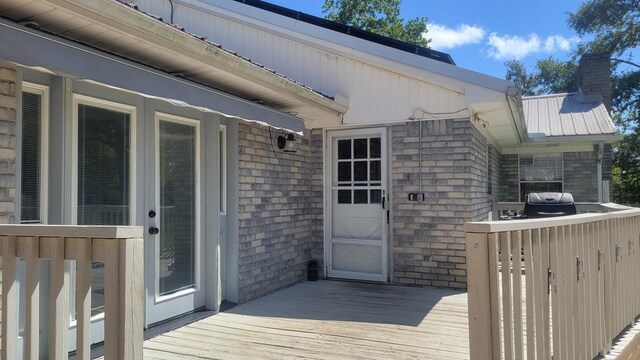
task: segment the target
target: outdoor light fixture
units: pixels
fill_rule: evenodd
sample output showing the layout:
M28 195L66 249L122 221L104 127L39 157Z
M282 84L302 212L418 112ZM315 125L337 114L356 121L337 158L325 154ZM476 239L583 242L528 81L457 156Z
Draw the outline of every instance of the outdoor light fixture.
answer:
M292 153L296 153L295 141L296 141L293 133L286 133L286 134L278 136L277 143L278 148L286 152Z

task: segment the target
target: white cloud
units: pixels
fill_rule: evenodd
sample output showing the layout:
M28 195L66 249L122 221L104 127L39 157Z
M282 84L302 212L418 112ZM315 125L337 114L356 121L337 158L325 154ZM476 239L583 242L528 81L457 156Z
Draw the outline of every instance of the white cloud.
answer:
M514 59L520 59L534 53L550 53L558 51L567 51L577 42L577 38L566 38L560 35L556 35L550 36L543 40L536 34L530 34L527 38L515 35L499 35L494 32L489 35L488 42L490 48L488 52L489 56L499 60Z
M454 29L446 26L434 23L430 23L428 26L428 32L423 36L426 38L431 38L430 47L437 50L441 50L455 48L463 45L479 43L484 39L485 31L482 27L463 24Z

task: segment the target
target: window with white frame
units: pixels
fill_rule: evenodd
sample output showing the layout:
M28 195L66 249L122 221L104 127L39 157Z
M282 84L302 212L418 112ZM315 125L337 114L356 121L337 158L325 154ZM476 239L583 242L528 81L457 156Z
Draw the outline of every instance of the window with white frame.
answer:
M563 161L561 152L554 154L519 155L519 164L520 200L524 202L527 194L533 192L563 192Z
M48 88L45 86L23 82L21 124L22 124L21 147L21 193L20 219L21 223L46 223L47 196L46 191L47 146L46 135L48 120Z

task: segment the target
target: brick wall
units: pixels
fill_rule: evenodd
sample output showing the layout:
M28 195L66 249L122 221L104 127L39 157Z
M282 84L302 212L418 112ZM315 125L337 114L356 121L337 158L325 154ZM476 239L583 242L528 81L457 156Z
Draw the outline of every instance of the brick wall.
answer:
M598 202L597 155L597 151L592 152L575 152L563 154L564 178L564 191L572 194L575 202Z
M500 183L502 168L502 156L494 146L488 144L489 168L489 172L488 176L490 184L491 190L491 198L493 202L499 201L501 197L501 190Z
M611 92L612 88L611 77L611 67L610 60L611 54L607 52L599 52L597 53L588 53L583 55L579 61L578 74L578 88L586 95L601 95L606 108L611 112Z
M470 184L468 195L471 201L471 221L485 221L490 220L491 210L491 198L488 192L488 184L490 180L488 176L488 170L489 164L487 142L485 137L473 125L471 128L471 136L469 157L471 161Z
M242 121L239 126L239 302L245 302L299 282L305 278L307 263L317 253L312 240L312 224L317 223L318 208L321 208L322 196L317 196L319 190L312 187L312 169L318 165L312 166L309 138L296 136L298 152L294 154L285 153L278 149L276 139L283 131L272 129L270 134L268 127Z
M16 122L17 114L16 83L16 70L12 65L0 62L0 224L15 223L14 211L15 207L16 167Z
M519 202L519 182L518 155L511 155L502 155L501 167L500 190L500 197L499 201L504 202Z
M311 166L310 164L311 185L309 203L311 210L311 226L312 258L319 262L319 275L323 274L324 260L324 239L323 206L323 133L321 129L316 129L311 131L310 156Z
M424 121L422 135L422 190L425 194L425 202L410 202L407 198L408 192L419 192L419 123L409 123L392 126L393 206L393 282L401 284L458 288L466 288L466 269L464 223L471 220L474 216L481 217L480 213L487 211L486 149L484 140L467 119Z

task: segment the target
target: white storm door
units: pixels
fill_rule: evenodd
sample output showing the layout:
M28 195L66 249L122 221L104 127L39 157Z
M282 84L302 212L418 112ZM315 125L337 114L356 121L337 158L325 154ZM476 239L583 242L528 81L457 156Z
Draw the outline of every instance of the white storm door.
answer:
M156 112L153 140L155 150L153 154L154 171L153 192L147 191L149 204L147 215L147 227L145 243L147 301L146 310L146 324L150 325L179 315L191 312L205 305L203 274L202 241L200 215L200 121Z
M328 277L378 281L388 281L387 202L387 167L386 128L376 128L328 132L329 149L327 158L330 162L328 169L330 181L328 185L328 207L325 236L325 249Z

